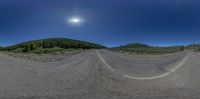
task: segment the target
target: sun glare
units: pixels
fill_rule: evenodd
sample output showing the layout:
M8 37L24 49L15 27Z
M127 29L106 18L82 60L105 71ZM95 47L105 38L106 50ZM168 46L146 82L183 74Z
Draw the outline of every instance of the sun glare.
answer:
M72 17L68 19L68 23L72 24L77 25L83 22L82 18L78 17Z

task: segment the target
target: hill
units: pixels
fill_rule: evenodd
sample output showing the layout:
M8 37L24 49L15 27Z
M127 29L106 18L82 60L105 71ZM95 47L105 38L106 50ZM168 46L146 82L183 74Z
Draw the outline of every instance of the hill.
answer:
M187 46L187 49L191 49L195 51L200 51L200 44L191 44Z
M200 44L190 44L192 45L188 45L188 47L200 47Z
M36 40L25 42L11 46L10 46L3 48L3 49L7 51L18 52L33 52L38 53L42 52L46 53L50 52L59 51L67 49L96 49L105 48L104 46L97 44L89 42L82 41L78 40L69 39L65 38L51 38L47 39Z
M183 51L185 47L183 46L178 46L162 47L157 47L144 44L138 43L132 43L134 44L129 44L117 47L111 48L110 49L110 50L115 51L122 52L126 52L140 54L159 54L172 53L180 51Z
M120 48L149 48L150 46L145 44L137 43L132 43L134 44L129 44L117 47Z

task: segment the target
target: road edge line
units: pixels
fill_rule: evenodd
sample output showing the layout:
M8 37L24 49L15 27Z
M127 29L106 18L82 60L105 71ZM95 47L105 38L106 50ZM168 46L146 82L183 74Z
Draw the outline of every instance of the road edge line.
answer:
M98 50L96 50L96 53L99 58L103 63L105 65L107 65L105 66L109 68L109 69L115 73L119 74L126 78L138 80L151 80L161 78L166 76L174 72L182 66L188 58L189 56L189 52L188 52L186 57L173 69L168 72L161 75L150 77L136 77L123 74L118 72L114 69L108 64L106 62L101 55L100 55Z

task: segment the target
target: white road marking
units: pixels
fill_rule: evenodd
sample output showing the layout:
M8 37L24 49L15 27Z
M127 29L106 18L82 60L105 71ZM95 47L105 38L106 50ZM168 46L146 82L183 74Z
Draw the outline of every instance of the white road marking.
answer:
M181 67L188 58L189 56L189 52L188 52L186 57L173 69L169 71L168 72L161 75L150 77L136 77L123 74L119 72L118 72L109 65L106 63L106 62L99 53L100 52L96 50L97 55L102 62L112 71L116 73L121 75L126 78L140 80L151 80L161 78L166 76L173 72L174 72Z

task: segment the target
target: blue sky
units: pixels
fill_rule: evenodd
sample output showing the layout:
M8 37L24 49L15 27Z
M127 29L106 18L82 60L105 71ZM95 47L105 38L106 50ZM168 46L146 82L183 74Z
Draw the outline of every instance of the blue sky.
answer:
M80 40L89 41L102 44L108 46L114 46L121 45L129 43L144 43L154 45L161 45L165 46L172 45L180 45L194 43L200 43L200 1L196 0L0 0L0 45L6 46L18 43L24 41L47 38L58 37L62 37L76 39ZM66 22L66 19L73 16L80 16L84 21L81 25L75 26Z

